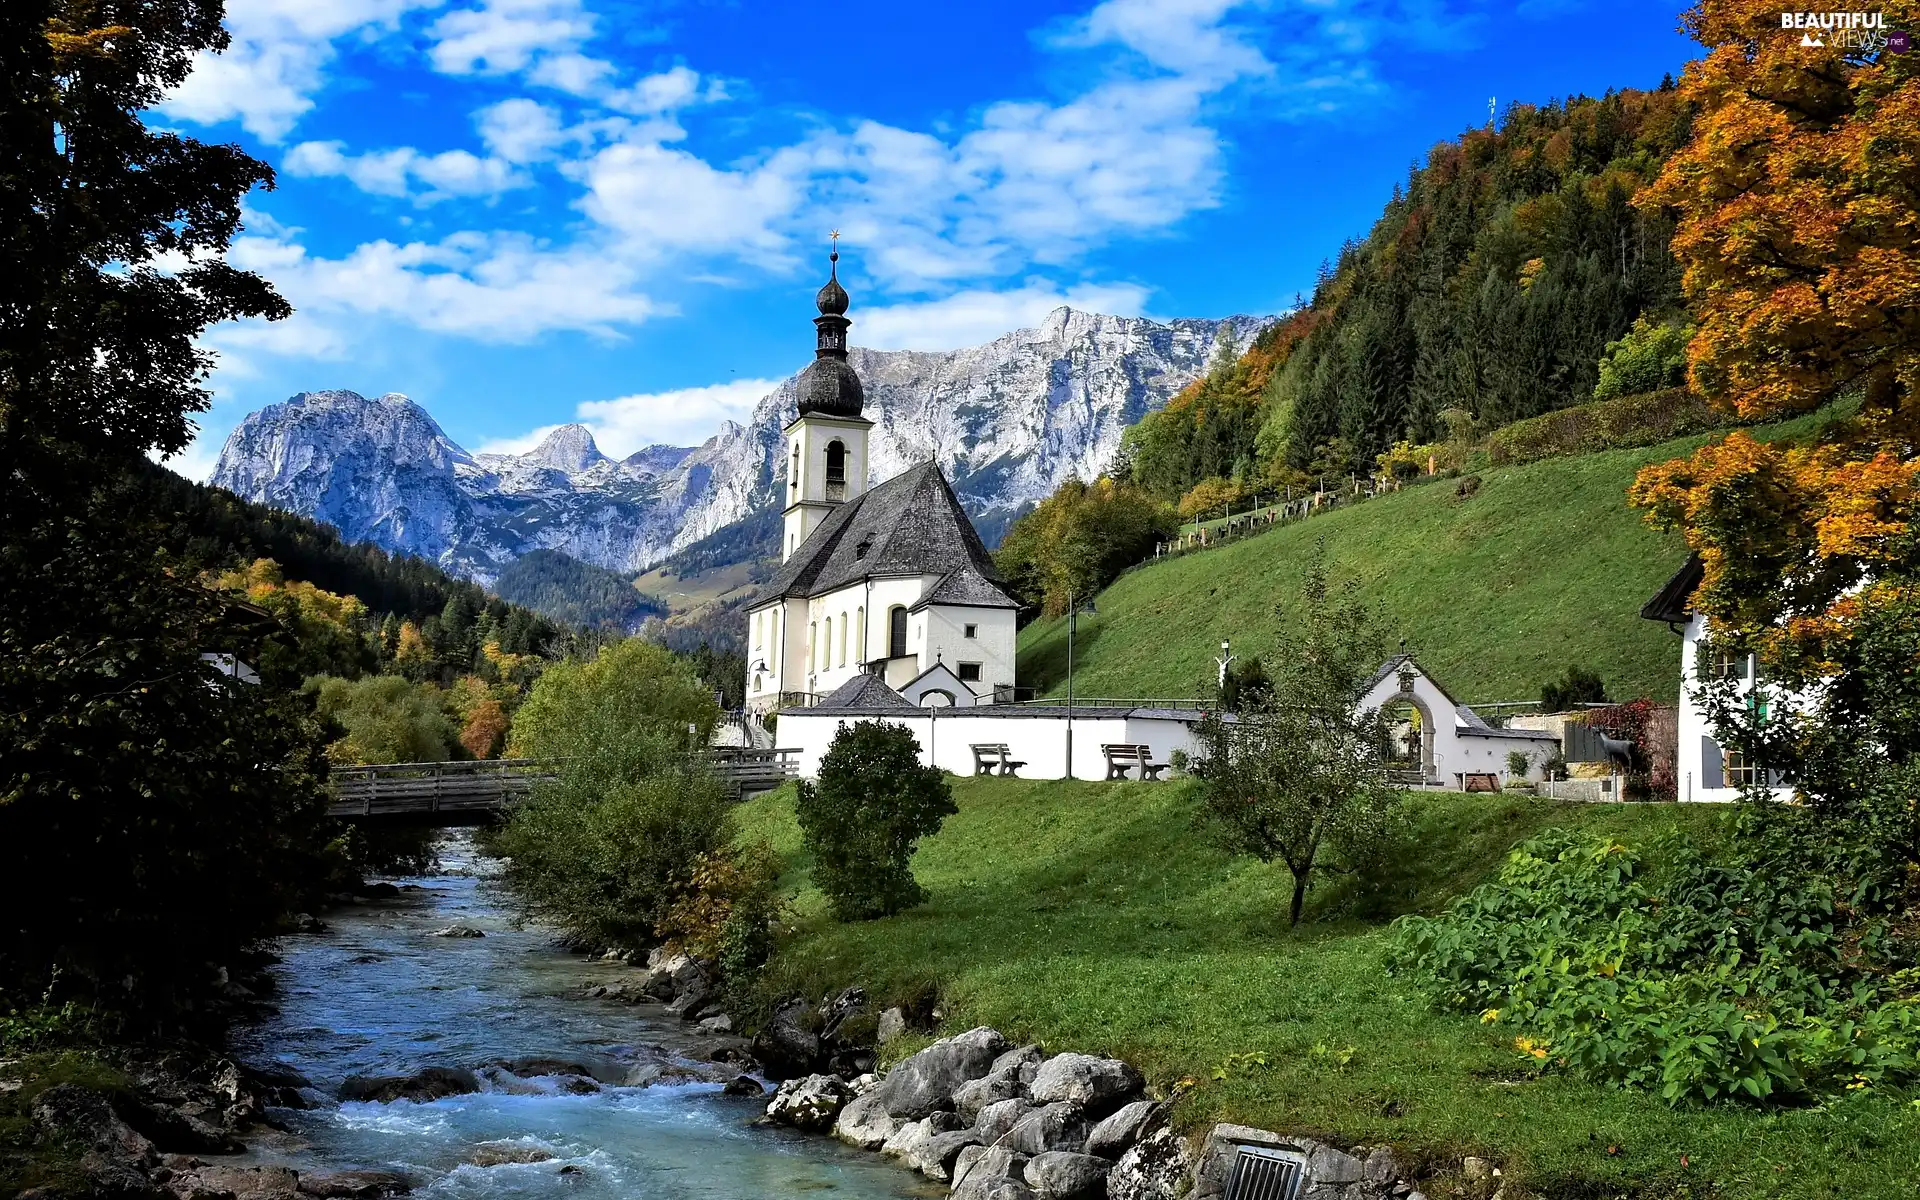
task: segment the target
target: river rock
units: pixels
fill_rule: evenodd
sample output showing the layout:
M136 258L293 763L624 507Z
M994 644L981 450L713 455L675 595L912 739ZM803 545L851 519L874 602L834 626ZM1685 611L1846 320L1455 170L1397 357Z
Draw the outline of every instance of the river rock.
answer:
M1093 1115L1104 1115L1137 1096L1145 1084L1138 1071L1124 1061L1074 1053L1063 1053L1047 1060L1039 1066L1028 1087L1028 1095L1038 1105L1062 1102L1077 1104Z
M1038 1107L1021 1117L1000 1141L1013 1150L1030 1156L1051 1151L1082 1151L1091 1129L1084 1112L1077 1104L1062 1101Z
M967 1175L964 1181L953 1189L950 1200L1035 1200L1034 1194L1021 1179L1000 1175L988 1175L976 1170Z
M922 1152L925 1143L937 1135L963 1130L964 1125L954 1113L941 1111L920 1120L901 1123L881 1147L882 1152L906 1161L911 1165Z
M1152 1101L1141 1100L1127 1104L1095 1125L1087 1141L1085 1153L1115 1160L1166 1118L1165 1106Z
M759 1081L748 1075L741 1074L728 1081L722 1088L723 1094L738 1097L758 1097L764 1094L765 1088Z
M937 1042L903 1061L889 1072L879 1092L890 1116L911 1121L954 1106L954 1091L962 1085L987 1074L996 1058L1007 1049L1006 1040L995 1030L983 1026Z
M734 1030L734 1024L730 1014L721 1013L716 1015L707 1017L699 1021L696 1032L704 1036L719 1036L732 1034Z
M35 1124L46 1139L84 1145L80 1166L96 1195L146 1195L151 1189L144 1169L156 1160L156 1151L148 1139L121 1119L103 1093L78 1085L65 1082L48 1089L35 1099L32 1111Z
M888 1114L882 1088L875 1089L848 1102L841 1110L833 1126L833 1133L837 1139L862 1149L877 1150L895 1133L901 1123Z
M883 1046L906 1033L907 1023L903 1009L896 1006L882 1012L878 1020L877 1033L877 1044Z
M652 964L642 983L642 990L662 1000L672 1000L697 985L710 989L712 985L707 973L698 960L684 954L666 955Z
M203 1197L225 1200L301 1200L298 1175L292 1169L275 1166L240 1167L222 1164L209 1164L177 1176L168 1181L168 1189L176 1195L197 1200Z
M301 1175L298 1180L298 1191L303 1196L345 1200L377 1200L377 1198L407 1194L410 1190L409 1181L402 1175L392 1172L373 1170L345 1170Z
M865 1012L868 1005L867 991L855 985L823 1001L817 1013L820 1023L822 1039L830 1039L838 1036L841 1027L848 1019Z
M753 1053L770 1077L781 1078L806 1075L814 1070L821 1056L821 1044L818 1036L808 1030L803 1023L806 1007L805 999L792 998L779 1005L767 1023L756 1036L752 1044Z
M114 1106L124 1120L148 1139L159 1152L233 1154L245 1151L244 1143L222 1126L214 1124L194 1109L218 1118L217 1111L205 1106L191 1105L180 1106L149 1102L139 1096L122 1096Z
M552 1160L554 1156L551 1152L541 1147L519 1143L498 1141L478 1144L467 1161L478 1167L490 1167L499 1165L540 1163Z
M1022 1119L1035 1109L1031 1103L1021 1098L1012 1098L988 1105L979 1112L976 1120L975 1127L983 1142L990 1145L1000 1140Z
M473 1093L480 1090L479 1080L473 1072L462 1068L428 1067L411 1075L376 1077L351 1077L340 1088L340 1099L348 1101L369 1101L383 1103L404 1100L424 1103L451 1096Z
M1025 1098L1027 1091L1026 1085L1020 1078L1021 1064L1016 1062L1004 1067L997 1067L981 1078L966 1083L954 1090L952 1097L955 1110L968 1120L976 1119L981 1110L989 1105L1011 1099Z
M814 1132L824 1132L832 1128L840 1112L854 1097L852 1088L836 1076L815 1074L800 1078L786 1080L779 1085L766 1111L766 1116L775 1122Z
M1113 1164L1109 1159L1073 1152L1053 1151L1033 1156L1025 1166L1023 1179L1040 1200L1097 1200L1105 1195L1105 1180Z
M304 1094L314 1086L310 1080L298 1072L277 1064L248 1064L238 1068L237 1072L244 1084L244 1090L257 1098L258 1102L267 1106L294 1109L305 1109L310 1106Z
M481 930L469 925L455 923L434 932L431 936L443 938L466 939L481 938L487 935Z
M1109 1200L1174 1200L1186 1191L1193 1163L1191 1154L1185 1142L1164 1125L1149 1133L1121 1156L1107 1176L1107 1193Z
M965 1149L979 1146L979 1137L973 1129L969 1128L933 1134L917 1144L911 1153L905 1156L906 1164L929 1178L943 1182L950 1181L953 1166L959 1154Z

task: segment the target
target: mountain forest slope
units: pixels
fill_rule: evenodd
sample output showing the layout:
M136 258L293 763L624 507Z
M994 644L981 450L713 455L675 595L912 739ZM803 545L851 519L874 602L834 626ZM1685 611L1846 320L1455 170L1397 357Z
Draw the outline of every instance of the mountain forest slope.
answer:
M1483 431L1592 398L1606 344L1625 335L1637 318L1679 319L1679 270L1668 248L1672 228L1664 216L1635 208L1631 200L1686 138L1692 115L1674 89L1626 90L1544 106L1513 105L1497 128L1474 129L1437 146L1392 197L1365 239L1349 242L1322 272L1310 302L1257 337L1233 369L1211 371L1128 434L1133 480L1171 502L1207 479L1230 479L1251 490L1318 473L1371 472L1377 455L1398 441L1431 442L1469 427Z
M1616 697L1645 695L1670 703L1677 695L1679 639L1662 626L1639 618L1638 609L1686 558L1679 540L1651 531L1626 504L1625 490L1640 465L1668 460L1699 442L1685 439L1652 447L1562 458L1486 472L1476 492L1462 498L1458 480L1440 479L1227 544L1141 567L1122 576L1097 598L1098 614L1080 617L1075 638L1075 691L1082 696L1198 696L1210 694L1220 640L1230 639L1240 660L1269 650L1276 622L1297 604L1302 571L1315 542L1324 537L1336 575L1353 579L1384 615L1388 634L1406 646L1463 703L1529 699L1573 663L1598 672ZM1056 618L1033 622L1019 637L1018 677L1048 693L1065 693L1066 621Z

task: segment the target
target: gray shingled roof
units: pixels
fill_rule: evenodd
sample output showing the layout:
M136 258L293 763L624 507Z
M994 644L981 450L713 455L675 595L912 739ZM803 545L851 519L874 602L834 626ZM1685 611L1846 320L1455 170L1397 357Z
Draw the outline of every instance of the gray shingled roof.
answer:
M847 681L821 701L815 708L841 710L904 709L918 711L913 705L876 675L862 673Z
M999 608L1019 608L1018 602L1009 597L1001 588L981 575L972 565L968 564L951 572L941 580L912 608L914 612L933 604Z
M815 597L873 576L926 574L943 575L970 570L997 589L1003 581L963 508L936 464L927 461L833 509L796 553L783 564L768 586L767 597Z

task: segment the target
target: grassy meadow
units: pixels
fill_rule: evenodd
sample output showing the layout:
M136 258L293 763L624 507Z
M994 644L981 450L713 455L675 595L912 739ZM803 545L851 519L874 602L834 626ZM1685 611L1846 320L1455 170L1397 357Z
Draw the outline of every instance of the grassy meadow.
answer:
M808 881L789 787L740 808L741 837L769 841L786 859L796 927L769 968L767 994L820 994L858 982L885 1003L937 986L950 1030L991 1023L1012 1037L1129 1058L1162 1088L1186 1077L1197 1081L1177 1112L1186 1128L1226 1119L1351 1143L1386 1144L1435 1164L1475 1151L1496 1159L1535 1195L1559 1198L1911 1198L1920 1172L1920 1108L1867 1097L1823 1110L1671 1109L1649 1094L1617 1091L1558 1076L1531 1077L1511 1044L1517 1030L1435 1011L1381 966L1388 919L1401 912L1432 912L1491 873L1513 844L1548 826L1579 826L1643 845L1677 826L1711 838L1731 814L1708 806L1559 804L1509 796L1413 795L1414 830L1389 879L1363 892L1335 878L1314 889L1309 922L1286 928L1287 872L1227 854L1207 838L1192 785L956 779L958 814L920 848L913 869L932 896L920 909L875 922L836 925Z

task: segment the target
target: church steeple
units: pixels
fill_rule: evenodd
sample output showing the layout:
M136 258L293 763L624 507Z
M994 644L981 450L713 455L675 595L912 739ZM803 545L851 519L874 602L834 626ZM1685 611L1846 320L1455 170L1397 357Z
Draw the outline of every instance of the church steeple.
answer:
M837 230L833 235L836 246L830 254L830 278L816 294L816 306L821 314L813 320L817 331L816 359L802 374L798 382L798 406L800 414L818 413L831 416L860 417L864 399L862 386L857 374L847 362L847 332L852 322L844 315L850 304L849 296L837 278Z
M866 490L868 433L872 423L862 417L863 388L858 375L848 360L846 335L851 323L845 315L851 301L837 277L837 231L828 280L816 294L817 355L796 380L797 419L787 427L787 477L783 558L794 554L833 507L857 498Z

